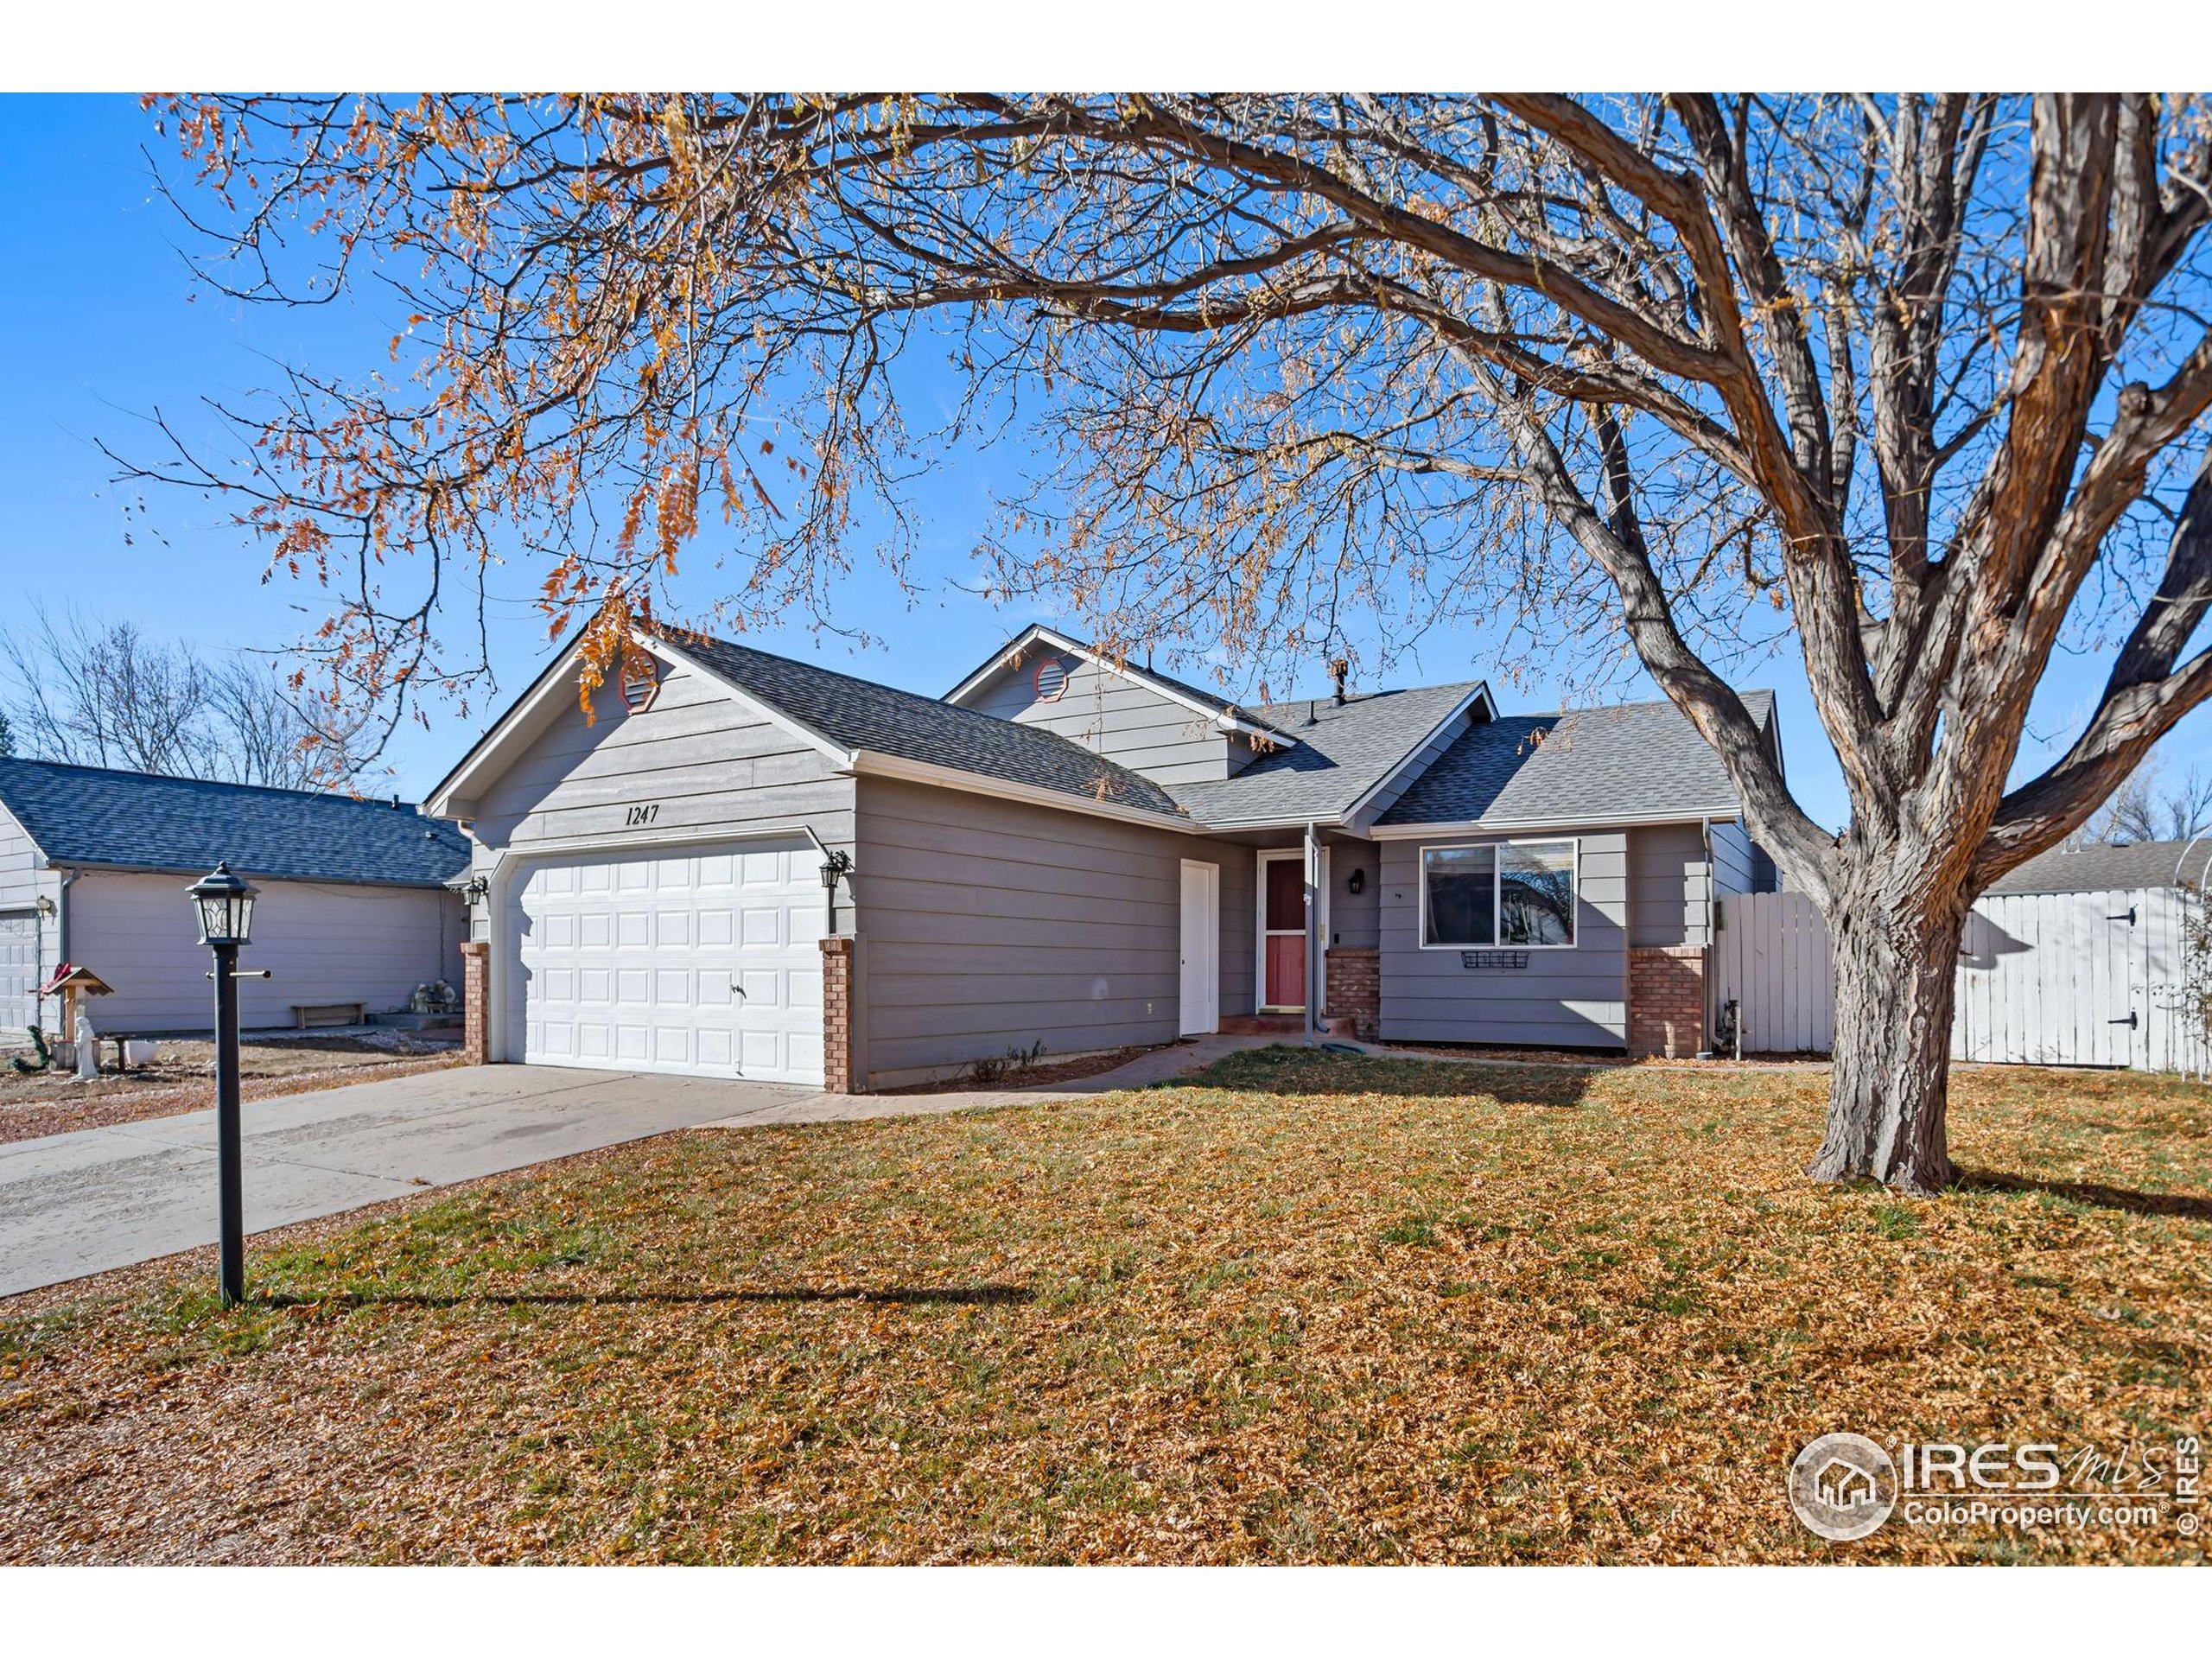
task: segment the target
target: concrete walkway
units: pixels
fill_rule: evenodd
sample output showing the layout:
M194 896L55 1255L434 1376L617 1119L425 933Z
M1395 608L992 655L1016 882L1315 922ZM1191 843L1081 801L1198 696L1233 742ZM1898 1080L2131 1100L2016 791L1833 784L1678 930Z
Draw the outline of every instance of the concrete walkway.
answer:
M832 1095L791 1085L513 1065L435 1071L245 1105L245 1226L250 1234L688 1127L735 1128L974 1110L1144 1087L1277 1038L1215 1036L1147 1053L1108 1074L1021 1089L888 1096ZM213 1243L217 1233L214 1113L200 1111L0 1145L0 1297Z

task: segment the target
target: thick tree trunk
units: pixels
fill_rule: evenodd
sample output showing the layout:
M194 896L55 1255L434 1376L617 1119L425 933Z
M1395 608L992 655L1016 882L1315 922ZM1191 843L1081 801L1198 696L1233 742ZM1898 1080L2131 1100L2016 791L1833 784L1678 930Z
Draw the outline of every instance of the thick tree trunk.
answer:
M1935 1193L1948 1185L1955 1174L1947 1151L1946 1117L1949 1052L1958 952L1970 900L1960 889L1930 893L1924 886L1927 862L1913 849L1898 848L1864 860L1859 879L1840 883L1828 918L1834 944L1834 1042L1830 1103L1824 1141L1808 1172L1815 1179L1837 1182L1867 1177L1912 1194ZM1922 880L1897 880L1899 873L1918 874Z

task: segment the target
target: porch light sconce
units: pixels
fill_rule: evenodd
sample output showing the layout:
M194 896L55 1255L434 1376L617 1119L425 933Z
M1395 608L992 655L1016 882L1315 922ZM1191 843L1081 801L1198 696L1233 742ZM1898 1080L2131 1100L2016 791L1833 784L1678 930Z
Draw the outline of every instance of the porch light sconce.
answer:
M465 902L473 906L485 901L488 895L488 879L480 874L471 877L462 885L461 893Z
M1356 895L1363 892L1365 885L1365 873L1363 868L1355 868L1351 873L1346 887L1350 893Z
M827 931L831 937L836 935L836 894L839 880L850 874L853 867L850 854L842 849L828 851L820 869L821 880L825 891Z

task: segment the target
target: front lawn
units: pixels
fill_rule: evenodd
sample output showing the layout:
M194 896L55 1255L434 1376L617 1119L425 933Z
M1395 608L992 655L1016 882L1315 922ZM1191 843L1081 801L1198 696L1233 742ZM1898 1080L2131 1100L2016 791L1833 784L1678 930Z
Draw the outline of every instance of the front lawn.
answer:
M256 1306L220 1316L201 1262L0 1304L0 1559L1392 1561L2201 1558L2169 1525L2144 1535L1884 1529L1860 1544L1826 1545L1800 1529L1783 1499L1789 1459L1819 1433L2124 1446L2204 1431L2212 1338L2212 1111L2197 1087L2115 1074L1981 1070L1956 1079L1953 1152L1974 1179L1932 1204L1806 1185L1825 1078L1802 1072L1589 1071L1353 1060L1276 1048L1234 1057L1195 1085L971 1115L676 1135L486 1183L360 1221L317 1224L253 1255Z

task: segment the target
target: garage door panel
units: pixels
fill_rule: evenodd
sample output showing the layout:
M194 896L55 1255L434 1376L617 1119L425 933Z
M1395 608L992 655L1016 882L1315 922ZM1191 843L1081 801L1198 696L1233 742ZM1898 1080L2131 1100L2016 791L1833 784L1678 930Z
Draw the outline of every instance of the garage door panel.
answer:
M508 1029L520 1037L524 1059L819 1084L822 1066L818 855L802 844L677 854L602 855L535 868L517 884L511 904L512 992Z

